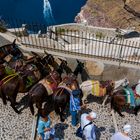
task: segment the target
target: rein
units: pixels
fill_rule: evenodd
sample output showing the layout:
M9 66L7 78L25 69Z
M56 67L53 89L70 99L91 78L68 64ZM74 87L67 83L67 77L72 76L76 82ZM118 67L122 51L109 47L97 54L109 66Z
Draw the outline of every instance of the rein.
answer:
M61 89L61 87L57 92L55 96L57 96L57 94L58 94L60 90L61 90L60 94L59 93L59 97L62 93L64 89L63 87L62 90Z
M49 74L55 83L57 84L57 82L54 78L51 73Z

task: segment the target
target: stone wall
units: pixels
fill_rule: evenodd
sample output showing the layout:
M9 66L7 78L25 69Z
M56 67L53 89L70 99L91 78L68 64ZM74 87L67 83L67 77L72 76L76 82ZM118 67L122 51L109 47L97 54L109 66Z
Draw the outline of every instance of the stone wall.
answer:
M116 30L116 28L105 28L101 27L89 26L86 24L80 24L73 23L69 24L63 24L55 26L52 27L55 28L60 28L64 29L68 30L67 29L69 30L82 31L80 32L84 31L82 32L86 31L90 33L95 34L95 35L101 33L103 37L107 37L105 36L110 37L115 37L117 33ZM130 30L121 29L122 32L129 32Z
M127 77L131 85L135 84L140 78L140 69L125 67L122 65L120 67L116 65L110 64L105 64L101 62L97 62L93 61L92 63L93 63L91 67L87 67L86 64L87 63L92 61L90 61L78 60L84 62L85 66L86 73L83 73L83 75L87 75L91 78L89 79L104 80L119 80L124 78ZM67 58L68 64L73 71L74 69L75 68L77 64L76 59L73 59ZM79 74L78 78L82 83L81 77Z

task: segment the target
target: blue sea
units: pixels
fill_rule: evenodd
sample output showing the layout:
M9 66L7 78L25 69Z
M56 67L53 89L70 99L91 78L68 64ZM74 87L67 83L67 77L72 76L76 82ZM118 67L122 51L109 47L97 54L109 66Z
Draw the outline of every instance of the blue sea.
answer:
M0 16L5 19L7 19L8 17L9 21L12 21L14 19L18 20L16 21L22 20L20 21L30 22L48 25L54 25L66 23L73 23L74 21L75 16L79 13L81 8L86 2L86 0L0 0Z

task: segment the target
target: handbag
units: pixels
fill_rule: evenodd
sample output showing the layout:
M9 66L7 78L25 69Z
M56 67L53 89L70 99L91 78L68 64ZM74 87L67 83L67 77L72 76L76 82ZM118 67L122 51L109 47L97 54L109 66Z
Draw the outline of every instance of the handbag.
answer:
M91 124L93 123L91 122L90 122L84 126L82 130L81 126L77 129L75 134L76 134L77 137L83 138L83 132L86 126L90 125Z

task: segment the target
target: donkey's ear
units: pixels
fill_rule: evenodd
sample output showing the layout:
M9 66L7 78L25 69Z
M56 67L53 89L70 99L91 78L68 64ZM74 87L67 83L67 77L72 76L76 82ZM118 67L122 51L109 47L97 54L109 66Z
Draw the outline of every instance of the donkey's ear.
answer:
M63 60L61 58L57 58L62 62Z
M38 54L35 52L31 51L32 54L37 57L37 56L40 57L39 54Z
M48 54L46 50L45 49L44 52L47 56Z
M16 39L15 39L12 44L14 44L15 46Z
M80 62L77 58L76 60L79 65Z

